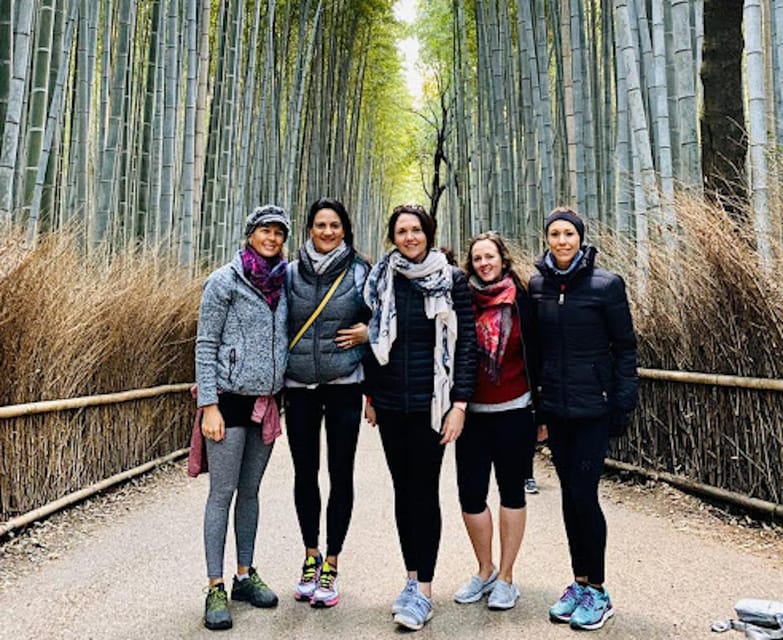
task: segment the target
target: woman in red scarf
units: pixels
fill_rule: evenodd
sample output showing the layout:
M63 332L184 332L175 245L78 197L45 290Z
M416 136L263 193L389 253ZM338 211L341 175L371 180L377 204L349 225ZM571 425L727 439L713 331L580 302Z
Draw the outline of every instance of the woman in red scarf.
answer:
M480 601L485 594L489 594L487 604L490 609L501 610L514 608L520 591L513 582L513 568L524 534L526 518L525 497L526 466L532 466L536 440L536 431L532 415L532 392L534 388L528 372L536 369L529 364L535 346L528 340L532 334L527 293L521 280L513 268L511 255L501 237L495 231L477 235L470 243L466 267L472 292L480 360L475 390L469 404L464 430L456 445L457 478L463 518L478 562L478 572L453 596L456 602L464 604ZM492 555L493 520L486 502L491 469L493 465L500 496L499 528L501 552L499 566L494 565Z

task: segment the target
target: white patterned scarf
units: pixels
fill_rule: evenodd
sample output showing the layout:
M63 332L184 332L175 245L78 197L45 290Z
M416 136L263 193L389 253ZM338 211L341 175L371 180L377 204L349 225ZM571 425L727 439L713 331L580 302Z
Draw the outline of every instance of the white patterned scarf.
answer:
M309 259L313 272L320 275L326 272L334 263L338 263L350 250L344 241L332 250L326 254L318 252L314 245L312 239L308 239L300 250L300 259Z
M394 292L394 276L397 272L408 278L413 286L423 294L426 317L434 320L436 332L434 352L434 388L431 406L431 422L433 430L440 432L443 418L451 406L450 391L453 385L453 365L458 326L456 314L453 307L451 291L453 283L452 270L444 254L432 248L421 263L412 263L396 249L386 254L373 268L365 284L364 297L372 313L369 323L369 342L375 357L382 366L388 363L391 349L397 335L396 304Z

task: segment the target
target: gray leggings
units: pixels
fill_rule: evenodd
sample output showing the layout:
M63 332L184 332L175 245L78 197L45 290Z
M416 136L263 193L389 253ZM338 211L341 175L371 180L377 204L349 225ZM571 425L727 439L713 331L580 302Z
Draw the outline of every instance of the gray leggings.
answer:
M230 505L235 493L234 524L238 565L252 566L259 511L258 491L273 445L263 445L259 427L231 427L225 429L225 438L218 442L206 439L210 487L204 515L204 540L208 579L222 578L226 535Z

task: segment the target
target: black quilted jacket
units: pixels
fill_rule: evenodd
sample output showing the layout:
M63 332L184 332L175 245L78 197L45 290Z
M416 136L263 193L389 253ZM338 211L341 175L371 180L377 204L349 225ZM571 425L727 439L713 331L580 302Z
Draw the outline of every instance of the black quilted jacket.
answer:
M397 316L397 335L391 349L387 365L381 367L371 354L365 360L366 381L365 388L375 407L387 410L410 412L415 411L426 411L430 409L433 389L434 367L435 322L425 316L423 297L404 276L395 275L394 286ZM454 383L450 394L452 401L469 401L475 384L476 362L476 339L474 319L471 303L471 296L464 273L453 267L453 278L452 301L458 320L458 332L454 360Z
M596 249L586 244L583 248L585 253L576 269L568 275L558 275L546 265L542 257L535 263L539 273L530 278L529 290L533 305L534 324L539 347L537 415L539 422L544 422L549 415L561 418L594 418L614 413L627 413L636 406L638 397L637 358L636 341L624 283L620 276L594 266Z

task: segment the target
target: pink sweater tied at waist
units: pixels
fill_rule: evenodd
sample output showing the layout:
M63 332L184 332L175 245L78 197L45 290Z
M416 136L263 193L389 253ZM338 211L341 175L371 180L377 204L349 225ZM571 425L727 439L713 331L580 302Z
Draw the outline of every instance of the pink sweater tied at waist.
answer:
M251 416L251 421L261 425L260 434L264 445L270 445L282 432L279 410L274 396L260 396L256 398ZM200 474L208 471L206 448L206 442L201 429L201 422L204 408L198 407L192 429L187 473L191 477L196 477ZM191 389L191 394L195 399L197 396L197 388L195 384Z

